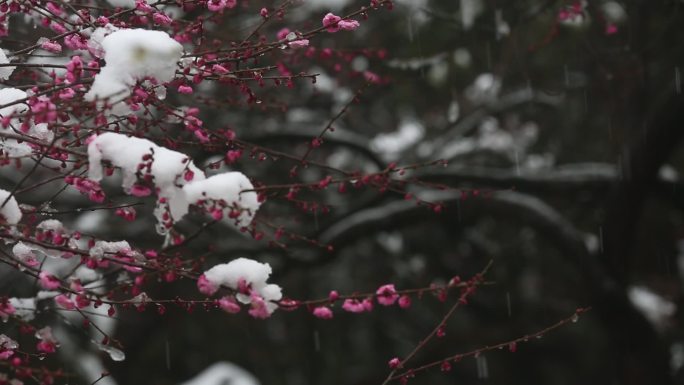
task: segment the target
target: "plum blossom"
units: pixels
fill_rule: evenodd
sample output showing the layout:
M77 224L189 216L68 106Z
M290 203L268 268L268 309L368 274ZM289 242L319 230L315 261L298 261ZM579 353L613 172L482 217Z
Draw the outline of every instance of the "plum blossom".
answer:
M376 292L377 298L378 303L385 306L390 306L394 304L399 297L399 296L396 292L395 288L393 284L382 285Z
M282 40L286 39L289 33L290 33L290 29L288 28L283 28L277 32L276 36L278 40Z
M345 19L340 18L342 17L337 16L332 13L327 13L322 20L322 23L328 32L333 33L337 32L341 30L352 30L357 29L360 25L357 20Z
M47 51L54 53L59 53L62 51L62 47L59 43L48 40L41 42L41 48Z
M264 299L264 298L252 292L251 299L251 307L248 313L253 317L259 319L264 319L270 317L272 311L269 311L268 304Z
M208 0L207 3L207 9L214 12L219 12L226 8L230 9L235 7L237 3L237 0Z
M201 293L206 295L209 296L213 295L218 289L218 286L209 281L206 276L202 274L197 281L198 289Z
M298 48L307 47L309 44L309 40L307 39L300 39L292 41L291 41L288 43L290 47L294 48Z
M341 19L340 17L335 15L331 13L327 13L324 17L322 21L323 26L326 27L327 31L333 33L339 31L339 28L338 23Z
M233 314L238 313L241 309L239 305L236 301L234 297L230 296L225 296L218 300L218 304L221 309L229 313Z
M338 27L343 30L353 30L357 29L360 25L358 21L355 20L345 19L338 22Z
M353 313L360 313L366 311L364 304L360 301L356 299L346 299L343 304L342 307L345 311Z
M294 32L289 32L285 37L288 41L288 45L292 48L298 48L305 47L309 45L309 40L300 37L301 35Z
M398 304L400 308L405 309L409 308L411 305L411 299L409 296L405 295L404 295L400 297L398 301Z
M10 358L10 357L14 355L14 350L19 347L18 343L9 337L3 334L0 334L0 360L6 360Z
M180 85L178 88L178 92L182 94L192 94L193 92L193 91L192 87L185 85Z
M99 182L84 178L67 175L64 179L67 184L71 185L77 189L81 194L87 195L90 200L98 203L102 203L105 199L105 195L99 183Z
M36 267L41 263L37 259L35 254L33 252L34 248L31 247L22 242L18 242L13 246L12 251L15 256L28 267Z
M333 317L333 313L330 308L329 308L325 306L320 306L322 307L316 307L313 311L313 315L318 318L323 319L332 319Z
M55 276L44 271L42 271L39 275L39 280L41 287L47 290L53 290L59 288L60 284L60 283L59 279L55 277Z
M172 23L172 19L168 16L162 13L156 13L152 16L155 23L161 25L168 25Z
M272 270L269 264L259 262L244 258L239 258L225 264L219 264L204 272L197 281L198 290L202 293L209 296L215 294L221 286L237 291L236 298L239 302L253 305L248 313L256 318L264 318L264 311L269 316L279 307L275 301L282 299L282 292L279 286L267 282Z
M55 352L58 346L58 342L53 335L50 327L48 326L38 330L35 334L35 337L41 341L37 343L36 349L40 352L48 354Z
M0 301L0 317L3 321L7 321L8 318L12 315L16 313L16 309L14 307L10 302L6 301L2 301L1 303Z
M61 307L65 309L70 310L74 309L76 306L73 300L72 300L67 296L63 294L60 294L54 298L54 301Z
M372 300L371 298L367 298L362 301L362 305L364 309L364 310L369 312L373 310L374 305Z

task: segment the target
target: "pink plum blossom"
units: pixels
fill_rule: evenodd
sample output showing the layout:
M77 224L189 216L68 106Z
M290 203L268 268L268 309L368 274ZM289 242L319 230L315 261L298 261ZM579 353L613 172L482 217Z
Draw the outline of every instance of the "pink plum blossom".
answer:
M252 293L251 298L251 307L248 313L253 317L259 319L264 319L269 318L271 314L268 309L266 305L267 305L264 299L260 296L256 294Z
M390 306L394 304L399 297L399 296L396 292L395 288L393 284L388 284L380 287L376 292L377 300L379 304L386 306Z
M67 296L63 294L60 294L54 298L55 302L61 307L65 309L70 310L74 309L76 307L73 301Z
M364 307L363 303L358 300L354 299L346 299L343 303L342 307L345 311L353 313L360 313L366 311L365 307Z
M198 279L197 283L198 289L201 293L206 295L209 296L213 295L218 289L218 287L208 280L204 274L202 274Z
M228 313L234 314L239 312L241 308L240 307L239 305L232 296L225 296L218 300L218 304L221 309Z
M60 281L54 276L44 271L42 271L39 275L39 280L41 287L47 290L52 290L56 289L60 287Z
M318 318L323 319L329 319L333 318L333 313L330 308L329 308L325 306L320 306L322 307L316 307L313 311L313 315Z
M332 33L337 32L340 30L352 30L357 29L360 25L357 20L345 19L340 18L342 17L337 16L332 13L328 13L323 17L322 23L328 32Z
M409 308L411 305L411 299L409 296L405 295L404 295L399 298L398 303L400 308L405 309Z

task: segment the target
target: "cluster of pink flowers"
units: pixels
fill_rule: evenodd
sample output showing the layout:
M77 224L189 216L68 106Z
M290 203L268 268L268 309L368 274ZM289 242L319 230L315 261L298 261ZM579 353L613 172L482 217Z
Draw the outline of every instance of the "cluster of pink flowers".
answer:
M579 16L583 16L584 8L582 1L574 1L569 7L565 7L561 9L558 13L558 20L563 21L569 20L572 18Z
M14 351L18 346L17 342L3 334L0 334L0 360L7 360L14 355Z
M301 38L301 34L296 32L291 32L289 28L283 28L277 32L276 36L278 40L288 40L287 45L293 48L298 48L305 47L309 45L309 40L307 39Z
M41 43L41 48L49 52L54 53L59 53L62 51L62 47L59 43L49 40L45 40L45 41Z
M36 332L35 336L40 340L37 344L36 348L39 352L47 354L51 354L55 352L58 346L58 342L53 335L50 327L44 327Z
M213 12L219 12L226 8L230 9L235 7L237 4L237 0L207 0L207 9Z
M411 298L407 295L399 295L396 290L394 284L387 284L378 288L375 293L375 298L380 305L387 306L391 306L397 303L403 310L411 306ZM374 304L372 296L364 299L356 298L348 298L343 301L342 309L351 313L358 313L369 312L373 310ZM327 306L320 306L313 309L313 315L322 319L329 319L333 318L333 311ZM335 291L331 291L327 300L332 303L339 299L339 294Z
M3 321L7 321L7 320L11 315L15 314L16 310L12 304L6 299L5 299L1 301L0 302L0 317Z
M209 138L207 134L203 128L203 121L198 117L199 109L193 107L186 110L184 115L183 122L186 129L191 132L203 143L209 142ZM181 89L179 86L179 93L192 93L192 88L185 86L180 86L183 87L188 87Z
M337 16L332 13L328 13L323 17L322 23L328 32L333 33L337 32L341 30L353 30L357 29L360 25L358 21L349 19L342 19L341 17Z
M376 292L377 300L381 305L390 306L394 304L399 297L399 296L396 292L395 288L393 284L382 285Z
M228 313L234 314L238 313L241 309L239 305L233 296L225 296L218 300L217 301L217 305L224 311Z
M134 221L136 217L137 213L135 209L132 207L125 207L123 208L117 208L115 211L115 215L119 216L127 221Z
M101 203L105 200L105 195L99 183L95 181L85 178L75 176L71 175L67 175L64 179L67 184L71 185L77 189L81 194L87 195L90 200L94 202Z
M260 319L264 319L269 318L271 314L268 310L264 298L252 291L250 295L251 302L251 306L248 312L249 315L255 318Z
M39 274L39 282L42 288L48 290L54 290L60 287L61 283L59 279L53 275L42 270Z
M197 281L197 286L200 293L210 296L214 294L218 291L218 287L208 280L204 274L201 274Z
M76 309L81 309L86 307L90 305L91 301L88 297L82 294L75 296L75 299L72 299L69 295L61 294L54 298L54 301L61 307L68 310Z
M244 279L239 279L237 291L240 294L249 296L250 309L248 310L248 314L253 317L259 319L265 319L270 317L271 313L268 309L267 304L265 299L255 291L252 290L251 285L247 283ZM238 313L241 309L240 305L232 295L227 295L217 300L216 303L220 309L232 314ZM197 281L198 290L203 294L210 296L215 294L220 288L210 281L202 274Z
M41 96L41 97L29 99L28 103L30 107L33 118L35 124L44 123L51 123L56 122L58 117L56 105L47 97Z

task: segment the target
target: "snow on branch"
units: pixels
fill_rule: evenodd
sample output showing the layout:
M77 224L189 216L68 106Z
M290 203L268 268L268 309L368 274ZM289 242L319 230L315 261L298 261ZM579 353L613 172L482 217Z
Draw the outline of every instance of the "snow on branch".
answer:
M197 204L208 212L217 220L227 217L240 227L250 224L260 205L256 192L252 191L254 187L247 177L239 172L229 172L207 177L192 161L187 155L159 146L149 140L112 133L106 133L91 138L88 145L89 169L89 179L98 182L103 178L103 159L122 170L123 178L122 186L126 194L143 197L154 193L158 196L155 214L159 223L157 230L161 234L166 234L172 225L186 215L190 204Z
M165 32L161 31L138 29L123 29L111 33L102 40L101 45L105 53L104 57L106 64L95 77L92 87L85 96L87 100L101 99L116 96L124 97L129 95L136 82L150 77L160 83L170 82L174 77L177 63L180 59L183 52L183 46L173 39Z
M15 225L22 219L22 214L17 202L10 192L0 189L0 204L3 204L0 208L0 214L6 223L11 225Z

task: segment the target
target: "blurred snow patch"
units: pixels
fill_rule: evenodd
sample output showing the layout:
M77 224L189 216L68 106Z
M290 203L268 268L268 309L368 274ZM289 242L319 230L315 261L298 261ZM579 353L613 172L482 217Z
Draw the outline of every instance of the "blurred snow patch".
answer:
M590 233L586 233L585 235L584 233L584 242L586 247L590 254L596 254L599 252L600 248L600 241L599 237L594 234Z
M453 56L453 60L455 64L461 67L465 68L470 66L472 62L472 56L469 51L465 48L459 48L454 51Z
M428 0L395 0L395 4L396 3L409 8L408 9L409 37L413 35L412 29L414 24L418 27L430 21L430 17L424 11L428 4Z
M287 115L287 121L293 123L301 123L313 121L315 118L315 114L313 110L302 108L293 108L288 110Z
M673 316L676 311L676 305L669 300L664 298L646 287L640 286L633 286L628 289L628 296L633 305L658 329L663 329L666 325L669 318Z
M353 153L346 149L341 149L332 153L327 159L327 163L331 166L339 169L343 169L347 166L355 163L356 159Z
M626 20L627 16L626 12L622 6L618 2L614 1L608 1L601 5L604 16L609 22L618 23Z
M36 307L36 298L10 298L9 302L16 310L15 316L19 318L24 322L28 322L32 321L35 317Z
M4 206L0 207L0 215L3 221L11 225L16 225L20 221L22 217L22 213L16 200L14 196L10 192L0 189L0 201L4 203Z
M679 179L679 175L676 169L670 165L668 164L664 164L666 165L661 166L658 173L661 180L669 182L677 182Z
M7 80L15 69L15 67L8 66L6 67L0 67L0 80ZM0 64L9 64L10 62L4 51L0 48Z
M478 128L475 136L460 139L446 145L442 151L438 154L438 158L450 159L483 150L499 153L507 156L513 160L520 161L520 167L532 170L547 168L555 162L553 157L542 156L534 159L527 159L527 153L530 147L538 140L539 128L534 122L527 122L509 131L501 127L499 121L494 117L490 116L483 119Z
M389 233L383 232L378 235L377 240L380 245L386 250L390 253L396 255L403 251L404 247L404 240L402 235L398 232L393 232Z
M496 34L497 40L504 36L508 36L510 33L510 27L508 23L503 19L503 14L501 9L497 9L495 13Z
M482 0L460 0L461 16L462 25L465 30L469 30L474 24L476 18L481 14L484 9L484 5Z
M367 70L369 66L368 60L366 57L360 56L356 56L358 57L354 58L351 64L353 70L358 72L362 72Z
M303 5L308 8L312 9L321 10L328 10L332 11L339 10L349 4L351 0L305 0Z
M547 170L553 167L555 163L555 156L551 153L544 153L542 154L530 154L524 159L524 163L519 166L527 171L536 171Z
M452 124L456 122L458 119L460 115L460 107L457 101L453 100L450 104L447 111L447 121Z
M73 225L74 230L85 233L92 233L92 232L102 228L108 218L108 214L106 210L99 210L95 211L92 211L79 215Z
M431 66L427 74L427 79L432 86L437 87L441 86L447 81L449 72L449 64L445 61L439 61Z
M312 73L315 73L319 75L316 78L316 82L311 85L313 89L320 93L332 93L338 89L335 79L328 75L326 71L320 67L316 67L311 69Z
M258 380L251 374L237 365L226 362L219 362L210 366L202 372L193 378L181 384L182 385L224 385L228 384L233 385L259 385Z
M465 92L466 97L472 102L477 104L492 101L498 96L501 88L501 79L490 73L483 73L476 78L472 85L467 88Z
M371 140L371 147L379 153L384 158L388 160L394 160L398 158L401 152L414 145L424 137L425 129L421 122L413 119L406 119L401 122L397 131L389 133L381 133Z
M684 365L684 345L680 343L675 343L671 346L670 351L671 358L670 361L671 368L673 371L673 373L678 372Z

